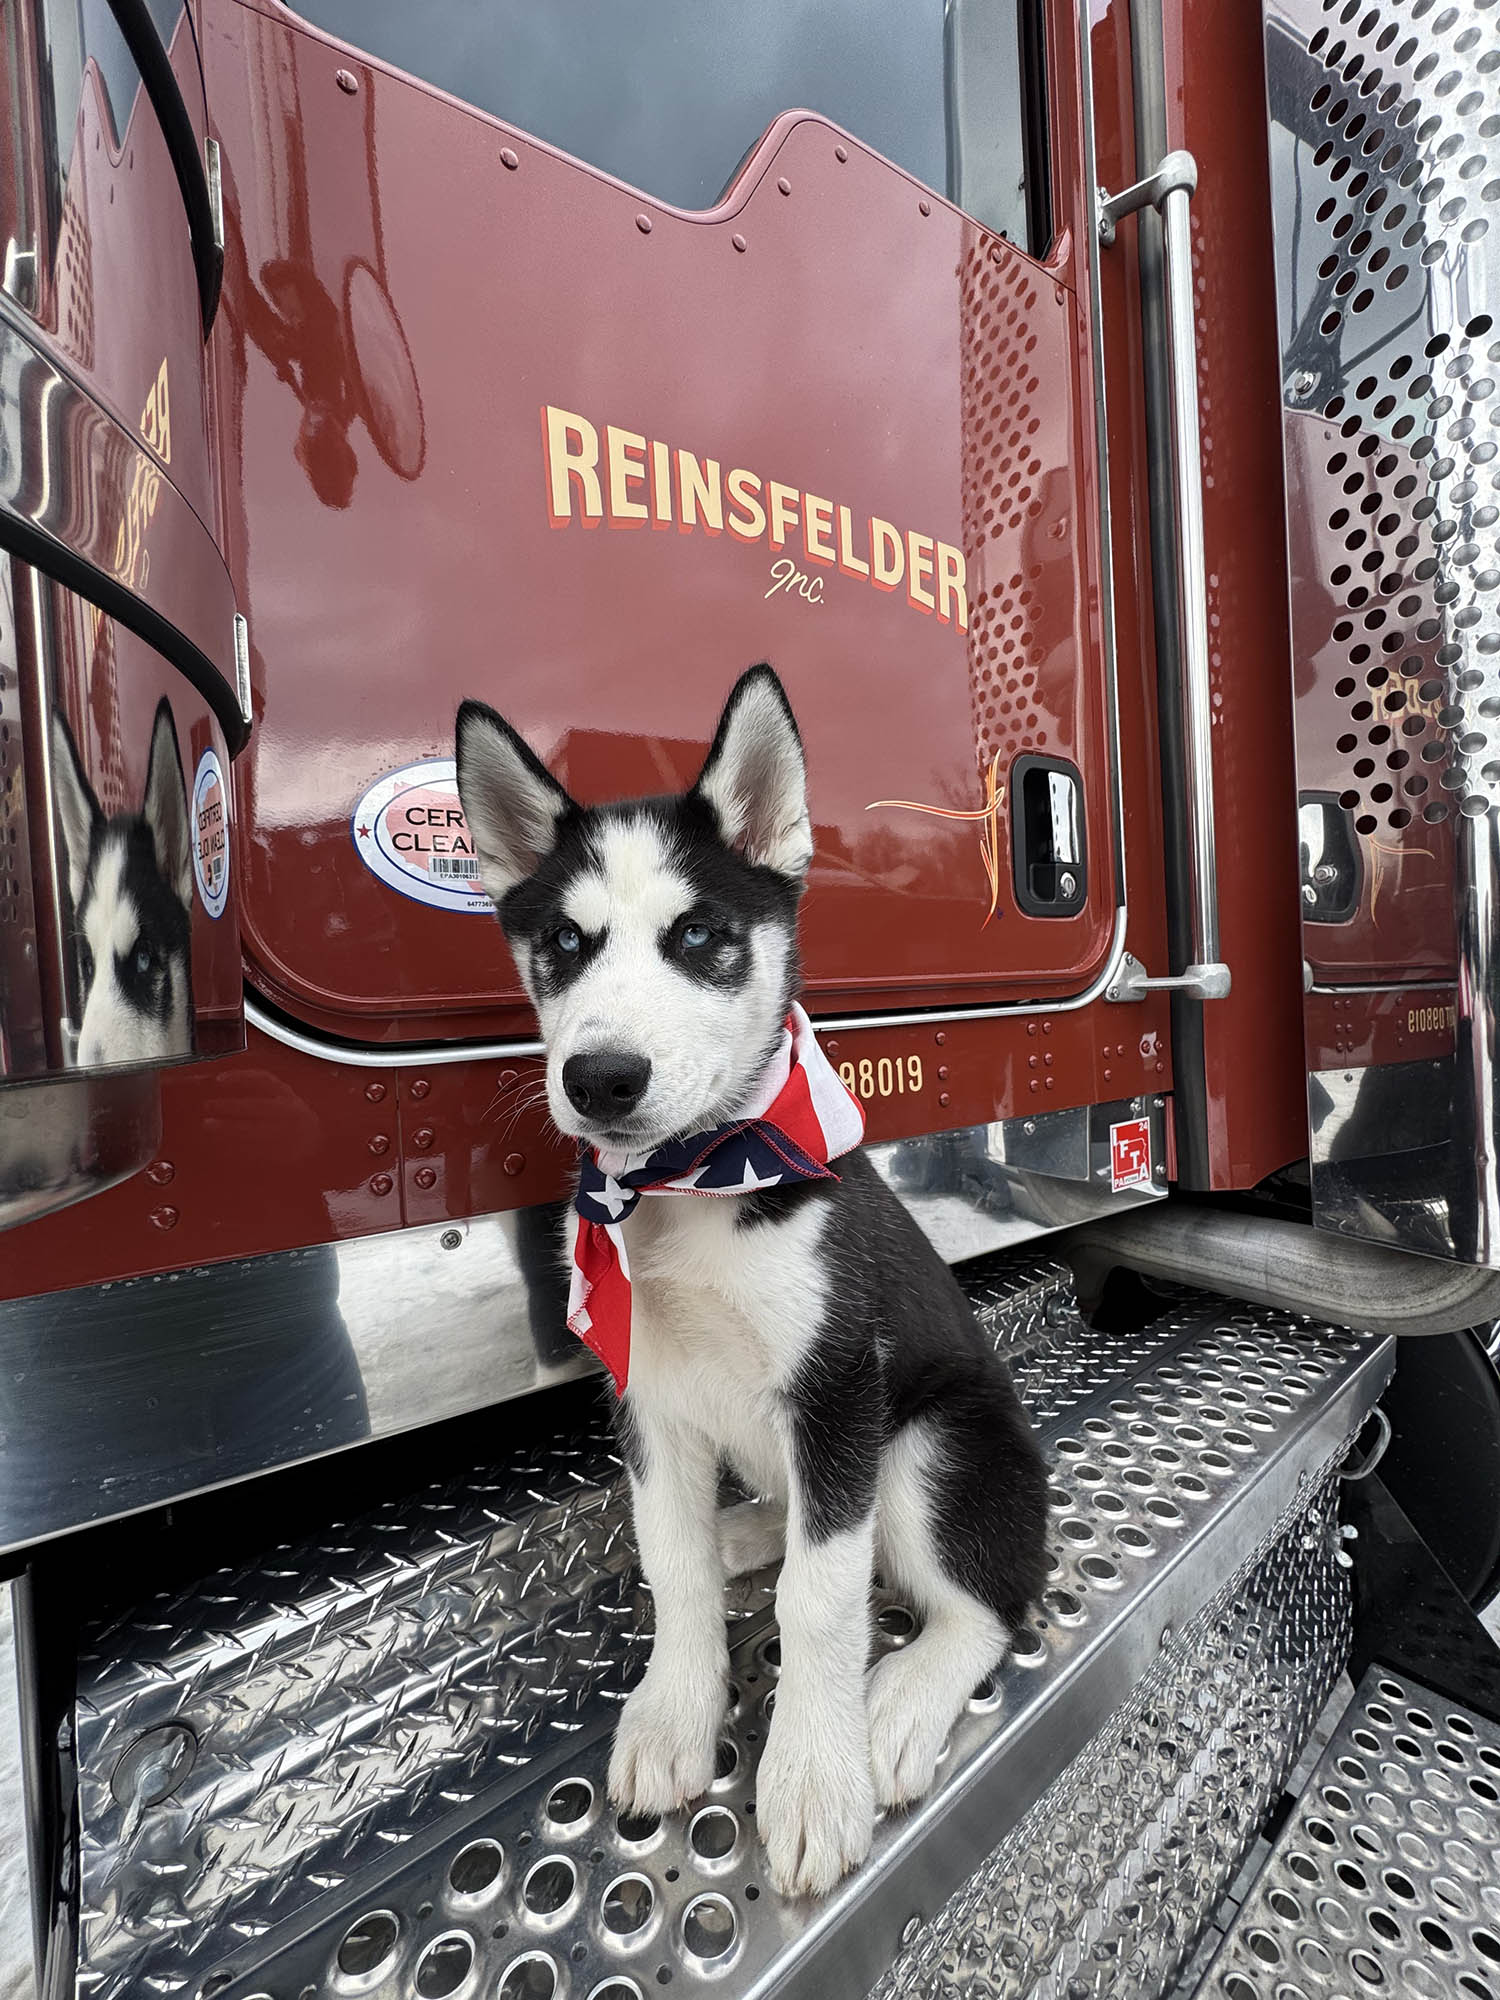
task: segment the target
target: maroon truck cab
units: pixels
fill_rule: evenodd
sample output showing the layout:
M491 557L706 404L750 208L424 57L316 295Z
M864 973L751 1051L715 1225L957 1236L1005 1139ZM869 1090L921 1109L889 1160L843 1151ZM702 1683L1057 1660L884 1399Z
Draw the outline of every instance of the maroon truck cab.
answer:
M559 1313L556 1223L575 1157L546 1119L536 1026L478 874L454 779L453 716L465 696L499 708L583 802L686 784L737 674L770 660L803 727L816 846L802 918L806 1003L828 1056L863 1105L874 1163L955 1266L1045 1239L1100 1310L1061 1377L1106 1398L1121 1286L1200 1285L1268 1313L1282 1351L1303 1322L1445 1336L1500 1316L1500 1151L1495 1074L1500 552L1496 533L1491 10L1306 0L964 0L723 8L258 0L11 0L0 24L0 1532L17 1570L138 1532L193 1496L511 1404L589 1370ZM1441 1393L1488 1413L1473 1454L1478 1573L1500 1572L1500 1400L1477 1344ZM1301 1389L1356 1360L1340 1333ZM1233 1326L1201 1366L1234 1375Z
M537 1103L534 1028L470 855L452 777L451 714L466 693L498 704L585 800L684 782L734 674L763 657L783 676L806 732L817 846L804 920L807 1001L878 1142L933 1148L1004 1188L1032 1174L1067 1220L1181 1189L1250 1190L1309 1156L1301 1012L1318 1072L1358 1049L1440 1063L1453 1046L1451 998L1406 1000L1452 981L1452 828L1414 805L1373 825L1350 802L1350 633L1330 615L1329 418L1290 416L1283 489L1266 176L1219 163L1267 160L1254 23L1166 40L1193 72L1161 143L1193 150L1199 447L1187 474L1153 374L1170 303L1171 195L1151 185L1100 232L1095 190L1138 180L1130 33L1107 12L1084 47L1072 17L1023 7L982 86L980 22L954 25L946 75L913 71L904 109L881 94L902 46L811 67L807 80L928 170L945 115L956 200L820 112L784 110L736 143L715 115L683 120L671 145L617 110L588 131L534 48L471 83L512 102L511 119L447 93L266 0L229 0L151 24L159 60L138 70L120 30L64 56L53 15L17 16L8 56L27 145L14 156L13 285L5 307L23 438L53 377L78 439L68 496L15 494L17 724L24 770L26 982L11 986L2 1102L88 1097L95 1138L63 1147L6 1236L2 1286L15 1300L495 1218L564 1193L569 1159ZM104 812L135 809L161 696L170 698L196 843L228 821L221 892L192 886L191 1021L155 1067L79 1061L80 1001L47 735L62 714ZM1148 1172L1117 1189L1108 1130L1147 1118ZM755 125L758 87L702 73L705 106ZM1015 158L987 160L983 90L1007 92ZM1423 743L1443 741L1425 664L1406 664ZM210 241L188 190L208 146ZM109 1181L87 1209L34 1213ZM632 163L676 202L611 175Z

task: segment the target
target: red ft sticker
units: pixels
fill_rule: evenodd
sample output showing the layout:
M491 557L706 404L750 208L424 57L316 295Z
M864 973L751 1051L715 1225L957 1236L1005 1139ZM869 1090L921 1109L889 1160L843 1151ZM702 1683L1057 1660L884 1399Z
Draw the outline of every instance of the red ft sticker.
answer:
M1149 1119L1141 1118L1110 1126L1111 1182L1112 1192L1151 1182L1151 1136Z

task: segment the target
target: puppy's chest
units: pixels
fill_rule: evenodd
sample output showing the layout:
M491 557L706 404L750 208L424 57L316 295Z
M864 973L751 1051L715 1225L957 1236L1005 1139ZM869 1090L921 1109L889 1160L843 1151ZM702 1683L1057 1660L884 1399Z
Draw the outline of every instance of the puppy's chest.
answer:
M734 1198L684 1197L644 1198L624 1227L633 1298L632 1376L656 1377L673 1370L710 1371L718 1382L731 1381L755 1390L782 1387L816 1338L825 1314L826 1286L817 1245L822 1229L816 1216L741 1227Z

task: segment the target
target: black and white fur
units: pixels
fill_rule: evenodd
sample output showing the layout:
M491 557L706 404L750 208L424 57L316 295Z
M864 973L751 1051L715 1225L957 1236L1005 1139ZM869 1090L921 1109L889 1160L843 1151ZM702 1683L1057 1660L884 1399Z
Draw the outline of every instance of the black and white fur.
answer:
M165 696L155 711L143 797L139 813L105 816L85 774L68 724L58 711L52 717L53 786L67 867L77 979L78 1067L155 1062L191 1052L190 969L192 868L188 801L175 724Z
M619 1410L640 1550L657 1613L653 1657L619 1720L608 1782L615 1801L638 1813L666 1813L707 1789L727 1700L723 1579L785 1555L777 1591L782 1675L756 1788L757 1818L777 1886L788 1895L824 1893L868 1852L877 1808L916 1799L931 1785L951 1727L975 1685L999 1662L1042 1577L1046 1496L1041 1460L1005 1370L982 1338L957 1282L860 1152L834 1162L839 1181L772 1188L729 1199L647 1198L624 1223L633 1294L630 1380ZM474 701L458 711L458 785L483 874L541 1022L551 1113L565 1134L640 1151L731 1117L764 1069L797 986L796 907L813 851L800 740L779 680L762 665L735 685L700 777L686 795L580 808L498 714ZM877 1568L919 1611L921 1634L868 1671L871 1576ZM718 1509L723 1464L763 1501Z

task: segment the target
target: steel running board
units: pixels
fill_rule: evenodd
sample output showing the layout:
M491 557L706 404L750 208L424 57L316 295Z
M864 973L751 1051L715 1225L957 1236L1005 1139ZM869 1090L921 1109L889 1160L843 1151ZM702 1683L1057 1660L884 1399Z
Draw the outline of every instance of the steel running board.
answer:
M603 1433L554 1440L196 1587L99 1631L82 1666L77 1728L82 1876L78 1991L109 2000L148 1991L229 2000L322 1993L447 2000L633 2000L673 1981L735 1995L857 2000L1107 1722L1182 1630L1312 1494L1389 1379L1394 1347L1263 1310L1193 1299L1137 1335L1099 1336L1077 1320L1058 1266L1009 1262L976 1275L976 1304L1010 1363L1053 1465L1054 1556L1048 1593L1010 1660L955 1727L940 1789L918 1808L881 1823L870 1862L823 1904L784 1903L770 1887L753 1827L754 1768L777 1672L770 1578L748 1580L732 1594L734 1697L718 1779L704 1802L654 1828L621 1825L602 1796L612 1720L642 1664L649 1602L633 1572L617 1464ZM147 1805L132 1776L175 1739L181 1755L167 1796ZM879 1597L877 1644L902 1645L913 1627L906 1607Z
M1479 1714L1377 1664L1366 1674L1197 1990L1207 2000L1270 2000L1292 1991L1492 2000L1500 1995L1500 1728Z

